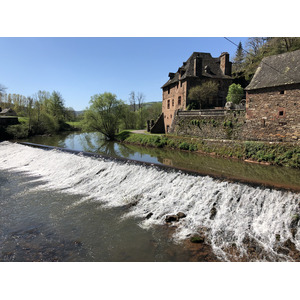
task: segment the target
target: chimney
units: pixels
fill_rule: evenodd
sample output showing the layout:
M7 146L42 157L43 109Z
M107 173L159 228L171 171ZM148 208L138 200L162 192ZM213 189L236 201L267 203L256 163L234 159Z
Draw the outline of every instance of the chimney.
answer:
M231 75L231 62L229 60L229 54L227 52L223 52L220 56L220 67L224 75L232 76Z
M174 78L175 74L176 73L172 73L170 72L168 76L169 76L170 80Z
M202 59L197 55L194 59L194 76L198 76L198 77L202 75Z

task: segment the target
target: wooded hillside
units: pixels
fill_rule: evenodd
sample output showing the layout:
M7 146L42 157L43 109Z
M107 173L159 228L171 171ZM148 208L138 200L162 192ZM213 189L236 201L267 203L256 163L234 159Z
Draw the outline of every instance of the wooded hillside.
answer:
M237 50L235 56L232 61L233 61L232 73L235 79L235 83L240 83L242 87L246 87L250 82L258 66L263 58L272 55L281 54L287 52L294 51L300 49L300 37L249 37L245 45L240 42L237 46Z

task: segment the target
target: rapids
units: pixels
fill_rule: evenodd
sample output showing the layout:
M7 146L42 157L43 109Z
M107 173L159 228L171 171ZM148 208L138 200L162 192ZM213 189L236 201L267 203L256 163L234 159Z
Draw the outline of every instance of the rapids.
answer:
M43 183L31 189L53 190L76 195L82 195L79 201L72 204L73 208L85 201L92 201L100 203L107 209L114 207L130 206L130 210L123 214L122 218L140 218L139 226L146 230L156 225L164 225L166 215L184 212L187 217L169 226L174 226L173 241L178 243L196 234L204 235L206 242L210 244L214 252L221 260L230 261L238 260L271 261L290 261L299 259L300 243L300 210L300 193L250 186L245 184L228 182L214 179L208 176L195 176L136 164L96 158L66 153L55 150L43 150L9 142L1 142L0 147L0 170L23 172L32 178L33 182L42 179ZM153 213L150 218L145 218L149 213Z

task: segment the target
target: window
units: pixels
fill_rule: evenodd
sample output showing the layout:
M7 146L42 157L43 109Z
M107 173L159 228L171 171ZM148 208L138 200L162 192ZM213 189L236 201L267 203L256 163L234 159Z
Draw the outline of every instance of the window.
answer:
M170 87L168 87L168 94L170 94Z
M282 107L278 109L278 116L281 117L285 117L285 112L286 114L285 108L282 108Z
M285 91L283 90L279 92L281 93L279 94L285 94Z
M178 105L181 105L181 96L179 96L178 99Z
M167 103L167 109L170 109L170 100L168 100Z
M174 99L172 99L172 107L174 107Z

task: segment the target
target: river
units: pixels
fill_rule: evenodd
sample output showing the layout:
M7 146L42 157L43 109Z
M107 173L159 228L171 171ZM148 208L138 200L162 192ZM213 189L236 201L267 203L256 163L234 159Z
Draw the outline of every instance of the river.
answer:
M273 180L282 186L299 188L299 170L256 165L198 155L190 153L140 148L105 142L96 134L74 134L63 136L47 137L35 137L29 142L69 148L82 151L92 151L115 157L122 157L159 164L165 164L197 170L202 173L223 175L231 180L217 179L207 176L199 176L132 163L65 153L57 150L43 150L9 142L0 142L0 182L1 220L0 261L294 261L300 261L299 217L300 213L299 193L243 183L234 181L234 177L251 178L269 185ZM187 216L179 221L165 224L166 215L182 212ZM199 243L191 243L188 239L197 235Z

